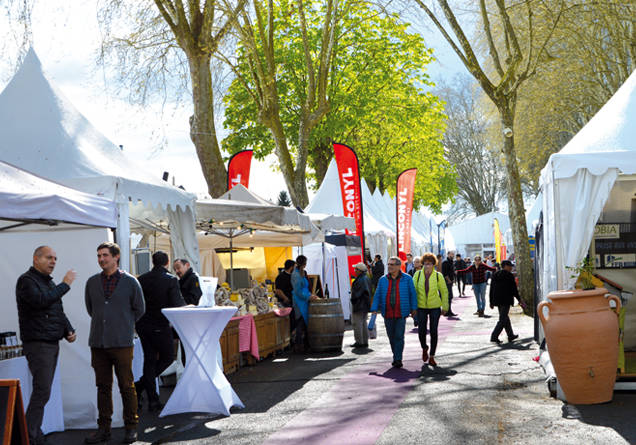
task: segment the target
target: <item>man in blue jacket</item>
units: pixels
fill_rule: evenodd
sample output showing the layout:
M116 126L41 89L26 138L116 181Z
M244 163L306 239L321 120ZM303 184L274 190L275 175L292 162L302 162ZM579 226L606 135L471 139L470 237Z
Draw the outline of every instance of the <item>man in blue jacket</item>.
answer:
M404 341L406 318L410 315L414 317L417 310L417 299L415 287L411 276L400 271L401 261L398 257L391 257L388 261L388 274L380 278L375 293L371 310L375 314L380 311L384 319L387 333L393 354L392 367L402 368L402 357L404 346Z

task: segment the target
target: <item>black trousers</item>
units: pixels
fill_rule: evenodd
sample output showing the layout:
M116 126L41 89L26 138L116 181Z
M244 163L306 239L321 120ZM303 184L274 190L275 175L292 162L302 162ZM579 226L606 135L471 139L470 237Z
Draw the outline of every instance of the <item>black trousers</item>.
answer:
M52 342L30 341L23 344L23 350L27 360L29 368L33 378L33 389L26 412L26 419L29 438L31 443L36 443L43 435L41 427L44 412L44 408L49 399L59 353L59 342Z
M172 329L168 327L158 329L150 327L144 326L137 328L137 332L141 341L144 354L144 358L143 375L138 384L141 393L144 389L147 393L150 401L158 401L159 397L156 391L156 379L174 360L174 349Z
M429 329L430 337L430 349L429 356L435 356L436 349L438 341L438 327L441 314L441 308L429 309L417 308L418 330L418 335L421 346L424 351L428 348L426 339L427 331L427 321L430 320L430 325Z
M498 307L499 315L499 319L491 335L491 339L497 339L503 330L504 328L509 339L514 335L511 324L509 316L510 305L502 305Z
M448 309L448 313L452 313L452 309L453 289L453 282L451 281L450 283L446 282L448 291L448 304L449 302Z
M466 283L466 276L462 273L463 274L458 274L456 275L456 279L458 290L460 295L464 295L465 291Z

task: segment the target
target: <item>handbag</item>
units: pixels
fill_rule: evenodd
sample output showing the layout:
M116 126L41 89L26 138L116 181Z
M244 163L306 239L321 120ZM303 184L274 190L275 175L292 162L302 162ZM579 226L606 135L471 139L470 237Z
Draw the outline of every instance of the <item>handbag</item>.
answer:
M376 339L377 337L377 329L376 322L377 314L372 314L369 321L368 325L369 337L371 339Z

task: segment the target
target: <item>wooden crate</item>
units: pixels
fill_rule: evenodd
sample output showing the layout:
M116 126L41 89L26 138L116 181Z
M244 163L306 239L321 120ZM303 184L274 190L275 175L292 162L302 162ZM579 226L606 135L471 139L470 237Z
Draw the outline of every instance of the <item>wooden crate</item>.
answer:
M220 338L220 343L223 359L223 370L225 374L230 374L238 370L240 362L241 356L239 349L239 320L230 320L230 321L225 328Z

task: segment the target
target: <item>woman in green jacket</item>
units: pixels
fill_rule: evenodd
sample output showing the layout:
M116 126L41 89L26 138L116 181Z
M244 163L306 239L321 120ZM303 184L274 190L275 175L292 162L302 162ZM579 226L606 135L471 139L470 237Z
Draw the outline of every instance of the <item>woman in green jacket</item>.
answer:
M448 290L443 275L435 270L435 266L437 262L435 255L431 253L425 253L421 258L423 266L422 270L415 273L413 280L416 289L418 306L417 315L419 339L423 350L422 355L422 360L432 366L437 366L436 362L434 358L438 340L438 327L440 316L448 311ZM426 339L427 328L428 320L430 320L430 355Z

